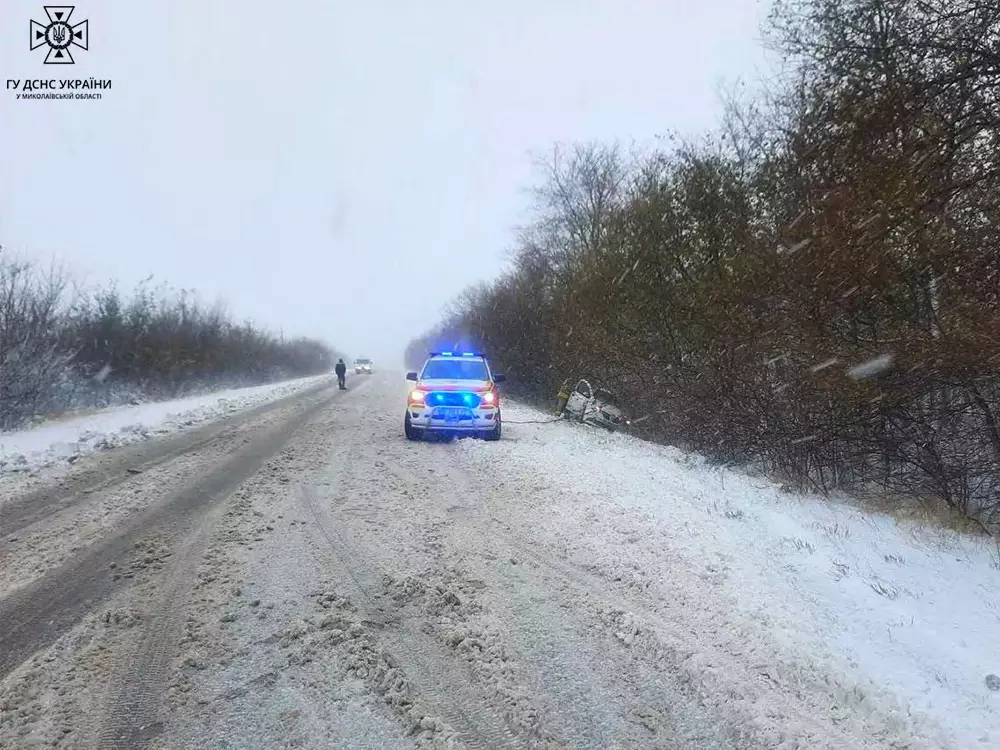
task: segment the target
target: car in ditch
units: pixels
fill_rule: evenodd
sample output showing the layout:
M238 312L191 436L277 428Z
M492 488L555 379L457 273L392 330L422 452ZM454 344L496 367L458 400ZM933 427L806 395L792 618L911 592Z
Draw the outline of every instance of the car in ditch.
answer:
M492 441L501 440L502 422L498 384L505 381L505 375L493 372L486 357L479 352L431 352L420 371L408 372L406 377L412 384L408 391L404 425L405 436L411 440L418 440L430 434L455 435L469 435Z
M593 387L587 379L580 379L570 393L562 409L562 415L566 418L604 428L612 432L630 424L629 420L614 394L605 388Z

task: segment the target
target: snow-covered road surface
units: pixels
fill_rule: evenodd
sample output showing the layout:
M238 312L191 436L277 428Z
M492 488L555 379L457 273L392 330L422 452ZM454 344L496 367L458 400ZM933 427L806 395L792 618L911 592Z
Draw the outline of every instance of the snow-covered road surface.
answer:
M115 407L80 416L71 416L47 422L36 428L0 434L0 476L9 473L31 471L76 459L84 455L175 432L192 425L240 411L308 388L329 379L329 374L258 386L223 390L165 402L153 402Z
M400 373L349 378L350 390L314 389L181 438L159 439L79 460L72 470L0 508L0 747L131 748L415 748L998 748L997 693L984 684L988 673L1000 673L998 572L986 544L941 533L925 539L851 509L781 494L764 481L711 470L678 452L572 424L517 425L544 416L507 403L504 440L410 443L402 437L401 413L406 385ZM18 531L4 530L4 507Z

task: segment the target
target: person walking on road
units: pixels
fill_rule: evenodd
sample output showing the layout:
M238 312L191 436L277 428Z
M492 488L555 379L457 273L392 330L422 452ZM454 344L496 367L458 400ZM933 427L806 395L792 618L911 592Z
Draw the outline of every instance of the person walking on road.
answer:
M343 390L346 389L345 383L346 379L346 365L341 357L335 367L335 371L337 376L339 388Z

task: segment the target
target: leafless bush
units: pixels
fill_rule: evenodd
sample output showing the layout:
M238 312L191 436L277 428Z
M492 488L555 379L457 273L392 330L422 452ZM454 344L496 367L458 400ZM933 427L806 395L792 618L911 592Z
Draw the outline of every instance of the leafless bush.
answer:
M71 355L66 346L64 323L66 279L56 268L45 274L29 263L0 254L0 429L10 429L49 406L54 389L63 377Z
M78 371L91 378L91 387L99 392L123 386L138 386L147 395L159 398L176 397L209 387L257 384L331 370L335 357L333 350L323 343L308 339L287 340L246 324L233 323L221 306L206 307L189 291L141 285L127 298L114 287L95 290L74 307L68 326L79 347L73 362Z
M140 285L129 298L112 287L68 294L68 277L57 268L44 273L37 265L0 254L0 430L22 426L33 417L84 406L107 406L132 400L172 398L218 388L254 385L332 370L336 354L327 344L304 338L288 340L249 325L234 323L220 306L205 307L189 292Z

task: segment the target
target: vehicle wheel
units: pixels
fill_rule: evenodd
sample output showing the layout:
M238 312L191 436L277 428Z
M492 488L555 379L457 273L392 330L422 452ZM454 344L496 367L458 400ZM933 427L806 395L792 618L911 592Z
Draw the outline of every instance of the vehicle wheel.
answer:
M407 413L404 420L404 432L407 439L415 441L421 439L422 435L422 431L413 427L409 413Z
M497 441L501 439L502 431L502 421L499 414L497 416L497 421L495 427L491 430L484 432L483 437L484 440L493 441Z

